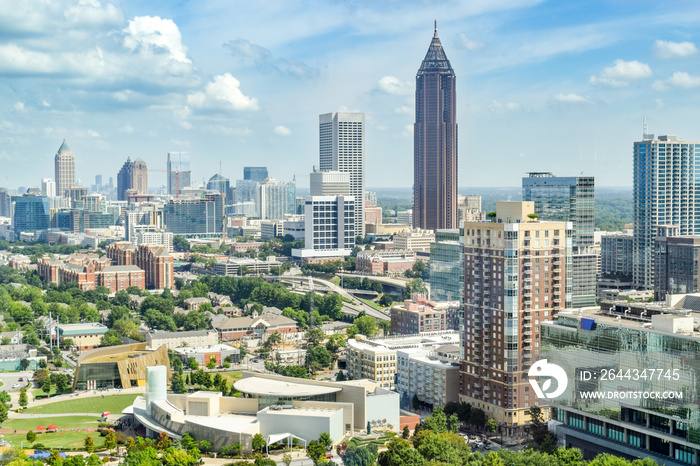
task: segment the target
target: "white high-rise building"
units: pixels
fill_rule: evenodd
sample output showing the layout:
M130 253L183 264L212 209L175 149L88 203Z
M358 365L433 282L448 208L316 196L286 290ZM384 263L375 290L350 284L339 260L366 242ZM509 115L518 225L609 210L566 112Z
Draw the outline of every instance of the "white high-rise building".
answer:
M305 201L305 249L320 250L337 250L347 256L355 245L355 237L356 233L354 227L356 205L353 196L308 196Z
M55 155L55 172L56 194L61 197L69 197L68 194L69 189L76 185L75 162L75 158L71 150L64 139L62 144Z
M44 178L41 182L41 187L42 195L48 197L56 197L56 183L52 179Z
M356 201L355 206L355 234L364 236L364 183L364 113L328 113L319 116L320 170L338 171L350 174L350 193Z
M259 219L283 220L285 215L294 213L296 202L296 185L295 181L289 182L281 182L269 176L257 186L255 202Z
M656 138L651 134L644 134L643 140L634 143L634 223L633 246L633 283L636 289L654 289L654 241L658 226L673 225L680 229L680 235L700 235L700 213L697 209L700 184L695 175L700 171L700 142L690 142L678 140L675 136L660 136Z
M350 174L337 171L315 171L310 174L310 196L335 196L350 195Z

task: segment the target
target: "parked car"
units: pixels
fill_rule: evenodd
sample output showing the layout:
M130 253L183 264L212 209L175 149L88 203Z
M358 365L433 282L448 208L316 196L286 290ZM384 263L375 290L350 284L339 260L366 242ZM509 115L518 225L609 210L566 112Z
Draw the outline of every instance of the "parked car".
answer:
M479 440L478 439L475 443L474 441L474 445L476 448L480 448L484 447L484 443Z
M22 377L21 377L17 380L20 382L24 382L24 378Z
M12 387L13 389L20 388L22 385L18 383L15 383Z

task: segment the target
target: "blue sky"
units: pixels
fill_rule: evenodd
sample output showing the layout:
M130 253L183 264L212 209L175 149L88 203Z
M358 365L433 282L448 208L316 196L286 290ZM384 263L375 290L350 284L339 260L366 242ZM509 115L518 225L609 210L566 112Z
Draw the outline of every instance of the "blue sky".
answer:
M598 186L632 185L632 143L642 136L642 118L646 116L651 134L674 134L686 140L700 140L698 120L700 77L700 3L693 1L539 1L535 0L351 1L194 1L0 0L0 187L38 186L42 177L53 178L53 156L65 137L77 158L77 175L84 185L93 184L95 174L113 178L127 157L142 157L154 170L164 170L167 151L190 151L195 180L207 179L219 170L232 180L242 178L243 165L266 165L274 178L288 181L296 174L299 186L308 186L308 173L318 162L318 114L335 111L358 111L366 113L366 186L411 187L413 167L414 76L431 41L434 18L446 53L458 77L459 186L517 186L525 172L548 170L564 176L582 173L596 176ZM164 184L165 174L155 171L150 176L150 186Z

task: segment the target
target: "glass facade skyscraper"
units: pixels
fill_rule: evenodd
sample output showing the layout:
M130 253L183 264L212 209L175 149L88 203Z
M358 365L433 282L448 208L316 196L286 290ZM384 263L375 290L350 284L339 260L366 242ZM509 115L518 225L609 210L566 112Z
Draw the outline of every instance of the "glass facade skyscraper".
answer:
M264 181L268 176L268 172L267 167L244 167L244 180L248 180L260 182Z
M451 229L447 230L435 230L435 242L430 244L430 300L435 301L459 301L463 308L464 302L464 233L458 229Z
M195 237L217 237L223 235L223 194L206 194L199 199L177 199L168 201L163 208L164 221L166 230L177 235Z
M678 226L680 235L700 235L700 211L696 207L700 193L700 143L679 140L674 136L660 136L656 138L650 134L645 134L642 141L634 142L634 240L633 247L634 261L633 278L634 286L639 289L654 289L654 241L658 226L671 225Z
M190 154L186 152L169 152L167 158L167 194L178 196L184 187L189 187L191 183Z
M14 203L14 216L13 225L16 238L19 238L20 232L34 232L48 229L50 225L50 216L49 199L44 196L25 195L21 196L15 196L11 198Z

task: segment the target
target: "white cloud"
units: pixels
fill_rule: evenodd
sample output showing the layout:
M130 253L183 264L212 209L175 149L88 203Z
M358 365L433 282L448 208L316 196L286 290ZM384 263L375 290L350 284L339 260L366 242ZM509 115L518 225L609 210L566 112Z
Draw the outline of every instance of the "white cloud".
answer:
M283 136L287 136L291 135L292 131L288 128L284 126L280 125L276 126L275 126L274 130L273 130L275 134Z
M396 77L392 76L383 76L377 83L377 89L388 94L397 95L407 95L413 93L413 87L411 83L402 81Z
M401 114L411 114L415 111L413 107L405 106L401 106L394 109L394 113Z
M25 110L25 106L23 102L19 101L15 103L13 107L15 111L22 112L26 111Z
M240 88L240 81L228 73L215 76L212 82L208 83L204 91L191 93L187 97L187 102L191 107L201 109L240 110L258 110L257 98L245 96Z
M665 107L665 104L663 100L659 98L656 98L655 101L657 108L659 108L660 109Z
M411 137L412 139L414 132L414 125L412 124L408 124L410 125L405 125L403 130L402 132L402 136L407 138Z
M517 111L522 110L522 106L520 104L513 102L501 102L494 99L490 105L489 103L489 109L493 112L500 112Z
M607 67L597 76L591 76L590 81L593 84L601 84L613 87L623 87L628 85L630 81L651 77L653 74L651 68L646 64L635 60L631 61L626 61L619 59L615 61L613 66Z
M673 88L678 88L691 89L700 86L700 76L693 76L685 72L679 72L681 71L673 73L671 77L665 80L657 80L652 84L652 88L656 90L663 91Z
M455 39L455 43L456 47L464 49L471 51L475 51L484 48L484 43L479 41L472 40L463 33L459 33Z
M696 54L698 50L694 43L690 42L677 42L661 40L657 40L653 47L654 52L658 57L668 59L668 58L685 57Z
M89 136L96 138L100 137L99 133L91 129L90 128L87 132Z
M50 103L45 100L42 100L42 105L45 107L50 107L51 105Z
M266 48L242 38L229 41L223 47L233 56L252 60L255 64L259 72L266 73L273 71L283 75L301 78L315 78L320 74L320 70L305 63L295 60L273 56L272 52Z
M559 93L554 96L555 100L559 102L570 103L585 103L589 102L589 99L583 96L574 93L562 94L564 93Z
M163 50L167 51L172 59L181 63L190 64L191 60L187 56L187 48L183 45L179 29L175 23L169 19L163 19L159 17L141 16L129 21L127 28L122 31L127 34L124 38L124 46L133 51L139 50L147 54L157 53Z
M134 132L136 130L128 123L124 125L119 129L120 132L129 134Z

